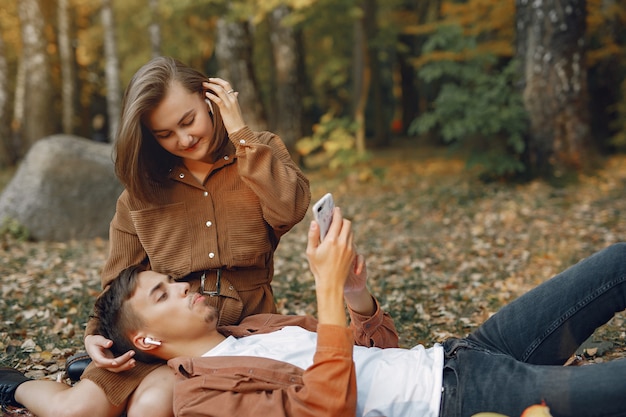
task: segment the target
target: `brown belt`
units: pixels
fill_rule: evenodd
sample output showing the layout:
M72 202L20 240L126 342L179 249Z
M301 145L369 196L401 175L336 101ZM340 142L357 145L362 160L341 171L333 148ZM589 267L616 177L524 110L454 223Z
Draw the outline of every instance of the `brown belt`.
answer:
M203 275L205 283L204 290L208 292L218 292L218 282L221 289L225 287L224 278L235 287L238 292L254 290L265 286L270 285L270 268L255 268L229 269L217 268L215 269L209 269L193 272L177 280L191 282L195 280L201 281Z
M215 290L212 291L207 289L206 285L207 279L206 280L207 271L203 271L203 272L200 278L200 285L199 292L205 295L214 296L220 296L221 284L222 268L215 270Z
M268 269L251 269L227 270L219 268L195 272L188 275L181 279L181 281L189 281L200 280L200 285L197 291L209 297L209 304L214 306L218 313L219 318L218 325L231 325L240 323L243 304L238 291L247 291L256 289L265 285L269 285L269 281L261 282L249 282L252 280L246 280L246 274L251 277L268 276ZM229 275L237 278L238 287L245 287L237 289L232 282Z

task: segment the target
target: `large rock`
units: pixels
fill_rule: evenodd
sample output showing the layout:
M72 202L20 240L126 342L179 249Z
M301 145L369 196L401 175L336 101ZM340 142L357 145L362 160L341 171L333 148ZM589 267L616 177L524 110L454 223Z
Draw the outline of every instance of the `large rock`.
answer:
M109 223L115 211L116 200L123 188L115 176L112 158L112 148L110 144L104 144L69 135L55 135L36 142L29 151L16 173L0 197L0 222L10 219L16 220L27 229L32 239L50 241L62 241L100 237L108 237Z

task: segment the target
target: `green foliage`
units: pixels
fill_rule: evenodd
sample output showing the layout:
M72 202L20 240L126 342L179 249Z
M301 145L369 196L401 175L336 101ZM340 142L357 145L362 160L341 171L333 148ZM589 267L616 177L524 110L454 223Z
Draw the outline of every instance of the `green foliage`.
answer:
M520 95L514 87L516 76L516 64L512 60L500 70L496 64L496 59L493 55L477 53L475 39L463 36L461 29L455 26L441 27L425 44L423 53L436 55L439 51L446 51L445 59L433 59L418 70L418 75L428 83L441 83L440 92L433 104L432 110L423 114L413 121L408 132L414 134L435 133L447 143L457 145L469 150L470 154L467 164L481 166L482 175L488 177L509 177L525 172L525 166L521 159L525 149L524 137L527 127L527 118Z
M368 156L359 154L356 149L356 140L355 135L358 127L356 122L352 118L346 117L335 118L332 114L328 113L321 117L320 122L313 127L313 134L299 140L296 145L296 148L303 158L318 153L323 153L322 159L329 168L334 169L353 166L355 164L364 160Z
M19 241L26 241L30 239L30 234L27 228L14 219L8 218L4 218L0 226L0 236L8 236Z
M323 112L333 112L336 116L344 110L350 108L351 99L350 90L351 59L353 51L354 23L360 16L360 11L353 0L318 0L313 7L301 9L293 14L295 28L302 30L307 71L310 81L308 88L308 107L319 114Z

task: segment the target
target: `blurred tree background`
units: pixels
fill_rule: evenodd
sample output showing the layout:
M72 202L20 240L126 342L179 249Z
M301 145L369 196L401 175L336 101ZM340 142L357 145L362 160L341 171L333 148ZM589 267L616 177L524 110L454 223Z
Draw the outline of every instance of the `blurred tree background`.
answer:
M33 0L0 0L0 168L15 167L34 142L53 133L67 133L112 142L119 115L120 96L134 71L154 55L171 55L206 73L228 79L240 93L240 103L247 123L254 129L268 129L280 134L296 159L309 168L350 166L399 139L462 150L484 179L561 178L595 168L605 155L626 149L626 0L384 0Z

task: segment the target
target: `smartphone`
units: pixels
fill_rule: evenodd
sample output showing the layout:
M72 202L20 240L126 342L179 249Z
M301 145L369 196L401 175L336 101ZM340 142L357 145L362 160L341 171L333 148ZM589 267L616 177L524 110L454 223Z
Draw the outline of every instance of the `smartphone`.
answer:
M314 204L312 208L313 214L315 220L318 224L320 228L320 242L324 238L327 233L332 220L334 204L333 198L331 193L327 193L319 200Z

